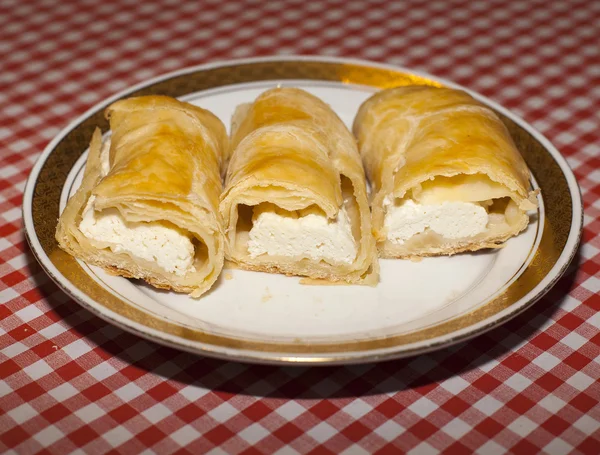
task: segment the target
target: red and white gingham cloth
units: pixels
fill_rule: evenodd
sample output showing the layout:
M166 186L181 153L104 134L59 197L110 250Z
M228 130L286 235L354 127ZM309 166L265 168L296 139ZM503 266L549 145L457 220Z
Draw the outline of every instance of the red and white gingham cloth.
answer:
M476 1L248 1L31 0L0 0L0 453L212 453L252 454L339 453L500 453L600 454L600 115L600 2L596 0ZM24 240L20 210L26 177L43 148L68 122L99 101L132 84L181 67L222 59L273 54L313 54L357 57L406 66L454 80L497 101L516 112L545 134L566 156L581 185L586 212L582 247L575 265L544 299L516 319L474 340L449 349L410 359L357 367L291 368L251 366L202 358L150 343L103 322L64 296L37 265Z

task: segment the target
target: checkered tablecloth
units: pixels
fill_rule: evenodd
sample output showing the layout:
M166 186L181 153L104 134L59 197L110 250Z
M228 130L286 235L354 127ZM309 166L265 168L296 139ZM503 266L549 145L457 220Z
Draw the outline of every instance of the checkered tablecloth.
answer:
M600 454L600 161L600 2L596 0L482 1L277 1L0 0L0 453L144 453L284 454L307 453L470 453ZM153 344L103 322L65 296L40 269L25 243L21 218L22 195L28 172L46 144L70 121L97 102L134 83L185 66L231 58L274 54L312 54L357 57L418 69L456 81L495 100L525 118L550 139L567 158L581 186L586 211L582 249L568 273L542 301L509 323L469 342L442 351L405 360L351 367L303 368L260 367L207 359Z

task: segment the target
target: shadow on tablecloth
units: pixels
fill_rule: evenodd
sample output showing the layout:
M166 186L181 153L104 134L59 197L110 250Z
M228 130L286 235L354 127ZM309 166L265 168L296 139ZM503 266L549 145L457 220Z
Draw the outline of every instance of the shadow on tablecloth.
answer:
M285 367L252 365L208 358L180 351L145 340L111 325L90 313L64 294L45 274L28 248L27 252L28 268L37 288L55 313L70 330L113 357L113 361L126 364L130 374L136 378L148 373L172 381L211 390L216 393L274 398L305 399L340 398L382 394L417 388L422 393L435 387L439 382L460 375L464 381L456 379L458 388L463 381L472 382L482 374L481 370L508 356L538 333L553 317L573 286L580 261L579 250L566 273L545 297L523 313L503 325L473 339L445 349L409 358L364 365L317 367ZM98 355L98 363L107 357ZM86 369L91 367L87 358Z

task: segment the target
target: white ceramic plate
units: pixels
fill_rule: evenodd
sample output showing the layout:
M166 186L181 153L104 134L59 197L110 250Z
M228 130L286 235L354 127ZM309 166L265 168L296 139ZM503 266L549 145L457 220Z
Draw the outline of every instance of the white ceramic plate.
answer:
M498 112L508 127L534 175L533 186L541 189L540 207L525 232L507 242L505 249L446 257L426 258L421 261L381 260L381 280L378 286L302 286L296 278L226 268L212 290L198 301L172 292L159 291L143 283L109 275L101 270L77 261L60 250L54 239L56 219L81 180L91 133L96 124L108 130L101 111L117 98L143 94L168 94L211 110L227 125L236 105L254 100L261 92L276 85L301 87L325 100L350 127L358 106L378 88L419 83L458 87L452 83L404 69L362 61L309 57L293 57L234 61L191 68L147 81L104 101L70 124L49 144L34 167L26 187L23 206L27 240L40 263L58 285L82 305L111 323L154 341L201 354L255 362L313 364L354 363L406 356L439 348L473 337L511 318L539 299L558 280L576 251L582 226L582 206L577 184L563 157L551 144L525 122L489 100L472 94Z

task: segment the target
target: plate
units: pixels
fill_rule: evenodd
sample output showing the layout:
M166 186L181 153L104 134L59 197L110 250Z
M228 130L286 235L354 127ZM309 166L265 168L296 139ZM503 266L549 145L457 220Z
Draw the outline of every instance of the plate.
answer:
M45 271L67 294L96 315L128 331L162 344L204 355L261 363L326 364L367 362L412 355L448 346L487 331L520 313L546 293L566 269L578 246L582 225L582 203L575 179L564 159L550 143L523 120L484 97L471 93L496 111L507 126L533 174L532 186L541 189L540 205L526 231L509 241L503 249L446 257L426 258L418 262L381 259L381 280L378 286L304 286L295 278L226 268L213 289L198 301L172 292L159 291L138 281L112 276L74 259L59 249L54 238L56 221L67 200L80 183L92 131L97 124L105 133L109 126L101 113L108 104L122 97L155 94L170 95L211 110L227 124L236 105L254 100L262 91L278 85L300 87L327 101L347 125L351 125L358 106L379 88L402 85L425 84L458 87L456 84L406 69L363 61L314 57L289 57L230 61L185 69L144 82L96 105L62 131L46 148L34 167L26 185L23 207L26 235L32 250Z

